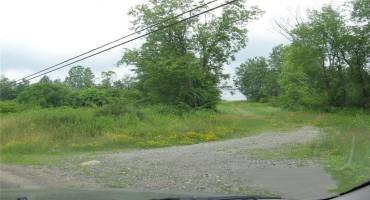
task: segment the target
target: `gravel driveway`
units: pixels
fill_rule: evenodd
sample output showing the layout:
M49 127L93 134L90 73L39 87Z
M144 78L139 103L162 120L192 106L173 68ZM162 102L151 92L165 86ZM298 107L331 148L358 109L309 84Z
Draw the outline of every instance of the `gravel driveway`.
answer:
M266 133L255 136L238 139L185 146L179 146L166 148L146 150L139 150L90 156L83 156L65 161L60 168L66 173L65 177L76 177L85 179L95 184L99 187L114 187L130 189L138 191L185 192L194 193L231 194L275 194L290 198L317 198L332 195L326 191L331 188L335 188L335 184L322 167L315 161L282 160L278 161L270 160L256 160L249 154L255 149L261 149L272 148L291 143L303 143L318 139L320 134L318 129L311 127L304 127L298 130L287 133ZM86 165L81 166L84 161Z

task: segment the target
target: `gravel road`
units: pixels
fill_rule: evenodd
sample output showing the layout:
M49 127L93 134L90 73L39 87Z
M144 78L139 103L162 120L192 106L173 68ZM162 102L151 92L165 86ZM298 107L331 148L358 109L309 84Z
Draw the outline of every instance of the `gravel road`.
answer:
M255 149L266 149L293 143L305 143L319 138L320 134L319 129L312 127L305 127L289 133L283 132L279 133L275 132L266 133L255 136L238 139L185 146L178 146L166 148L146 150L139 150L124 152L75 157L64 161L54 177L59 177L61 172L64 181L61 186L68 186L71 182L81 186L96 187L113 187L144 191L178 192L224 194L275 194L290 198L317 198L332 195L326 191L336 186L334 182L317 161L307 160L258 160L249 154ZM81 163L87 164L82 167Z

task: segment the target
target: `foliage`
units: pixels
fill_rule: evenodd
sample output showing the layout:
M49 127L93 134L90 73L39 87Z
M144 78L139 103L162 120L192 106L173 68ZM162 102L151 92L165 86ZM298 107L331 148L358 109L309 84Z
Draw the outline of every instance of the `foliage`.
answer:
M53 81L46 76L44 76L39 82L30 85L26 85L23 83L16 84L4 77L1 80L2 93L1 106L1 112L17 112L23 110L23 108L28 106L33 107L37 106L46 107L58 107L62 106L83 107L100 107L107 104L119 102L123 104L135 104L140 102L137 100L142 98L141 96L135 88L133 83L126 82L127 85L122 88L118 87L100 87L76 89L71 89L64 84L57 80ZM16 99L18 102L4 101L8 99Z
M298 25L290 32L293 36L293 42L291 46L291 54L286 58L287 68L295 68L291 71L304 72L311 84L310 90L314 91L314 95L323 97L321 100L324 104L337 107L352 106L366 107L369 96L370 79L369 72L365 70L370 54L369 41L369 37L364 38L356 33L360 25L352 21L346 21L346 18L330 6L326 6L319 10L315 10L309 13L309 21ZM364 35L369 34L369 28Z
M106 91L101 89L93 88L89 88L87 89L83 89L73 93L70 100L71 104L72 105L76 107L91 107L102 106L106 104L108 104L109 100L108 96L106 95Z
M327 95L322 87L324 84L322 80L322 74L320 74L320 67L317 61L317 52L315 49L303 48L300 46L294 44L287 48L284 57L284 61L278 82L281 89L281 93L279 97L279 103L290 109L302 107L311 108L323 108L327 106L326 103Z
M273 70L269 69L268 62L264 57L254 57L256 58L249 59L244 63L239 66L236 70L237 79L235 80L235 84L240 91L246 96L248 100L255 101L263 101L275 93L276 95L277 77Z
M45 84L49 84L53 82L49 77L45 75L46 76L44 76L40 79L38 83Z
M174 104L184 108L214 108L219 99L220 92L214 83L212 77L207 77L197 65L197 63L194 63L195 58L189 55L182 58L178 56L176 59L166 57L162 60L156 58L157 62L153 64L147 64L146 66L145 73L140 73L139 78L140 76L141 81L137 83L137 86L143 93L144 100L154 103L163 103L168 105L172 105Z
M260 11L256 8L248 9L244 6L244 1L239 1L223 8L221 16L211 15L204 21L199 18L195 18L178 24L161 31L148 35L144 43L140 48L126 51L119 64L135 65L136 69L138 83L138 88L143 94L144 100L157 103L168 103L178 105L182 107L199 108L215 108L216 103L219 98L220 91L217 87L221 79L226 77L222 72L223 65L233 59L233 55L246 45L247 40L246 38L247 30L245 25ZM136 30L146 27L151 27L164 19L170 18L194 6L194 1L167 0L159 1L151 0L145 4L134 7L129 13L134 19L132 27ZM180 19L173 19L170 23L176 23ZM195 4L202 4L202 2L195 2ZM153 27L147 31L155 30Z
M134 89L136 85L136 78L132 76L125 75L125 76L118 80L113 82L113 87L119 89L126 89L131 90L129 89Z
M107 72L102 72L101 75L101 87L106 88L108 88L112 87L113 83L114 83L114 79L116 75L117 74L113 71L105 71Z
M370 35L369 22L366 9L369 5L368 1L353 0L350 7L351 15L345 15L330 6L325 6L321 9L309 11L307 21L303 22L298 21L296 25L290 30L284 29L291 38L291 44L284 47L280 46L273 49L267 65L262 59L249 60L238 68L236 84L240 91L250 99L259 101L267 99L277 100L279 104L289 108L305 108L330 109L334 107L358 107L369 108L370 103L370 71L369 67L370 55ZM266 88L274 88L269 90L265 93ZM271 81L265 81L266 77Z
M1 75L0 78L0 101L7 100L11 100L15 99L24 88L28 86L28 82L21 82L17 84L16 81L12 81L5 77L6 76Z
M38 84L33 84L29 86L21 92L17 98L17 101L21 103L26 104L34 105L44 107L56 107L66 105L68 105L68 97L70 93L69 89L63 85L59 84L47 83L36 83Z
M132 89L134 88L136 83L136 79L135 77L126 75L122 78L114 82L113 83L113 87L119 89Z
M73 89L77 89L90 88L94 86L94 80L93 80L95 76L94 75L90 68L81 66L74 66L69 70L68 75L65 79L65 84L69 86L69 87Z
M27 109L27 106L20 104L15 101L0 101L0 113L12 113L19 112L23 111Z

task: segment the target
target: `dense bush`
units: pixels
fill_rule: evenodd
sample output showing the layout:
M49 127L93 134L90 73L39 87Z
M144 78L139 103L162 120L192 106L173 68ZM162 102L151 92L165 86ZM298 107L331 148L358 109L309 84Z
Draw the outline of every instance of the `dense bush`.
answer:
M37 83L29 86L25 90L21 92L17 98L18 102L25 104L29 104L44 107L56 107L66 105L70 104L69 103L68 98L71 92L68 88L61 84L45 83L46 84L41 83Z
M135 90L122 89L106 88L91 88L85 89L75 91L70 94L69 99L69 105L76 107L101 107L108 104L119 104L117 103L126 104L135 104L140 98L140 94Z
M82 107L87 106L94 107L98 106L99 107L104 105L108 103L109 101L105 91L100 89L94 88L91 88L87 89L83 89L75 92L71 95L70 100L70 104L76 107Z

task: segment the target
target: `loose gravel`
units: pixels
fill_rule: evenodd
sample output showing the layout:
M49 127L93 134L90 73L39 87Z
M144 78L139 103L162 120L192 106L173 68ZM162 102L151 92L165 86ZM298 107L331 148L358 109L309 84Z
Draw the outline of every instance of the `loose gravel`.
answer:
M271 132L245 138L183 146L178 146L158 149L140 150L75 157L64 161L59 168L69 177L74 177L78 179L86 179L90 186L122 188L139 191L180 192L222 194L241 194L280 195L290 198L317 198L330 195L326 189L334 188L335 184L317 161L311 160L259 160L250 154L256 149L269 149L292 143L301 144L319 139L321 130L313 127L304 127L292 132ZM88 163L93 160L95 164L82 166L81 163Z

